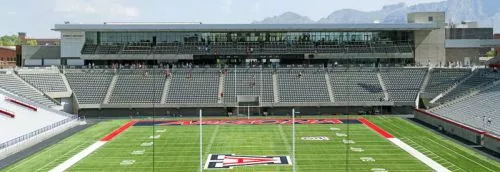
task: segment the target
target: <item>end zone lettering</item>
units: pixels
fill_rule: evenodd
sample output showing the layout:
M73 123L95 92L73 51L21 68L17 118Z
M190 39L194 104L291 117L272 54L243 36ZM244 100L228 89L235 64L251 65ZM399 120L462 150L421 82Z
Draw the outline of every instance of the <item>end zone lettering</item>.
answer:
M233 167L244 166L267 165L291 165L290 157L286 156L240 156L232 154L209 154L208 158L205 165L205 169L232 169Z
M300 138L303 140L312 141L326 141L330 140L328 137L324 136L319 136L317 137L304 137Z

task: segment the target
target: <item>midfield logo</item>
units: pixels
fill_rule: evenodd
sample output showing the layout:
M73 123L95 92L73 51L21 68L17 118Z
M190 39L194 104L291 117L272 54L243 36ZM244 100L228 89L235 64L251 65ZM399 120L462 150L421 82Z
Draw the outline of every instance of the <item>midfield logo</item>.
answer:
M228 154L209 154L208 158L205 165L205 169L232 169L233 167L242 166L266 165L291 165L290 156L240 156Z

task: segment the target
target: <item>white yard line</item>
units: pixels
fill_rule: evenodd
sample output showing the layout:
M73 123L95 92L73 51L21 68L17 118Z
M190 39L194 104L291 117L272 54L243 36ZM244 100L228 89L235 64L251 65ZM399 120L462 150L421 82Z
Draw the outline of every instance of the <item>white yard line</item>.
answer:
M63 172L65 171L82 159L89 155L96 150L101 147L106 143L108 142L104 141L97 141L97 142L93 144L87 148L83 150L69 159L59 165L50 171L51 172Z
M463 158L468 160L469 161L474 163L491 171L496 171L494 170L489 168L485 166L480 163L477 162L470 159L466 156L462 155L463 154L458 153L452 149L449 148L444 145L433 140L428 138L425 138L428 140L433 143L438 145L444 148L445 149L446 149Z
M449 170L440 164L436 162L430 158L423 154L417 150L413 148L399 139L395 138L386 138L390 141L416 158L433 169L434 170L438 172L450 172L450 170Z
M285 136L285 134L282 127L284 125L277 125L280 127L278 127L280 134L281 137L286 146L286 148L290 155L291 155L293 150L292 150L290 145L288 141ZM297 165L298 164L291 164L295 166L295 170L298 171L300 171ZM291 162L289 158L288 161L293 163L292 160ZM296 163L296 160L295 161Z
M430 151L426 148L412 140L413 139L406 138L405 140L408 142L412 143L417 146L415 147L421 149L425 150L424 151L424 152L428 152L430 155L428 156L432 155L436 157L433 157L434 159L439 158L439 159L435 161L443 161L448 164L448 168L457 168L463 171L466 171L454 164L444 158L443 158L439 155L435 154L434 152ZM440 163L443 164L445 163Z
M86 143L82 143L81 145L76 146L72 149L64 154L58 157L63 158L67 155L71 153L75 150L80 148L81 146L82 145ZM60 159L56 158L54 158L53 160L41 167L37 170L35 171L41 171L46 167L50 165L54 162Z
M220 125L217 125L214 131L213 132L212 137L211 135L211 140L210 140L206 150L206 152L210 154L211 149L214 142L216 138L216 136L218 132Z
M38 153L38 154L33 157L32 157L25 161L23 161L6 172L15 171L15 169L27 163L31 163L29 162L37 159L35 158L44 154L42 153ZM50 152L53 148L54 149L58 147L56 146L53 145L53 146L46 150L46 152Z
M293 153L292 152L291 147L289 143L286 139L284 132L282 128L282 125L277 125L279 126L278 129L279 129L280 135L283 141L286 146L286 148L289 154Z

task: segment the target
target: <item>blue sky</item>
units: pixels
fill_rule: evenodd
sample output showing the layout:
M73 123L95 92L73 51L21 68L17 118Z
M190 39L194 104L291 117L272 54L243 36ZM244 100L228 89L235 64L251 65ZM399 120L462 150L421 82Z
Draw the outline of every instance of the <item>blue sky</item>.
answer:
M0 27L0 35L11 34L15 34L20 31L27 32L29 37L44 38L54 38L59 37L58 33L50 30L54 24L69 21L73 23L92 23L115 22L192 22L215 23L249 23L256 20L261 20L267 17L275 16L288 11L295 12L315 20L328 16L332 12L339 9L348 8L366 11L377 10L385 5L403 2L410 4L425 2L434 2L443 0L23 0L19 1L4 1L0 7L0 15L3 21Z

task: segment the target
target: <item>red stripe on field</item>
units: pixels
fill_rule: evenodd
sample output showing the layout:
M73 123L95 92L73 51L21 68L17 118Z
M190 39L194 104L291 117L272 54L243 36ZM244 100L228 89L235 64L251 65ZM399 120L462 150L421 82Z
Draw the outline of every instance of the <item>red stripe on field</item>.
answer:
M367 120L363 118L361 118L357 120L359 120L359 121L370 128L375 131L382 136L386 138L394 138L391 134L382 129L376 125Z
M132 126L137 122L137 120L133 120L125 124L119 128L115 130L100 140L101 141L109 141L111 140L118 135Z

